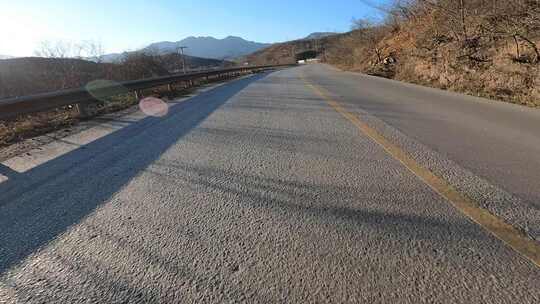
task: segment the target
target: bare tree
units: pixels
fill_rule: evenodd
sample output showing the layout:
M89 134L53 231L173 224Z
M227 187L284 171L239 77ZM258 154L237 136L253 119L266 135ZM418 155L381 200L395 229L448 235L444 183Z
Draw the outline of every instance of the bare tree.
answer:
M130 53L126 53L125 57L121 63L121 68L124 74L123 78L127 79L144 78L167 75L169 73L165 66L162 60L161 56L151 54L147 54L147 52L132 52Z
M42 41L39 46L37 50L33 53L38 57L51 58L74 58L80 56L80 51L79 47L74 44L70 42L64 41Z
M48 64L47 79L51 86L60 89L68 88L79 85L80 81L78 81L78 74L76 70L76 62L71 59L80 57L81 51L80 47L70 42L60 41L50 42L52 41L43 41L35 52L35 55L39 57L49 58Z
M391 6L385 6L377 5L368 0L360 0L361 2L377 9L387 15L387 20L394 28L398 27L400 22L413 20L419 16L431 16L433 23L430 28L432 39L437 40L442 39L446 41L446 37L452 37L452 40L461 42L460 46L465 48L476 47L481 39L486 43L492 43L501 39L511 39L515 45L516 59L521 61L525 60L534 63L540 63L540 51L535 41L540 34L540 0L515 0L511 1L505 0L395 0ZM526 47L534 53L531 59L526 58L523 51Z
M510 38L514 41L516 52L516 60L520 61L525 60L521 51L521 43L524 43L534 53L533 57L530 61L533 63L540 63L540 51L533 38L539 38L540 34L540 1L534 0L519 0L517 1L509 1L506 3L498 3L492 6L490 10L484 14L482 20L481 27L492 39Z
M88 40L89 41L84 41L80 44L81 48L81 52L86 58L90 58L97 63L102 63L103 61L103 56L105 52L102 44L99 42Z
M376 64L377 64L383 61L383 56L379 44L385 35L386 29L384 25L378 25L372 21L368 19L364 18L358 19L353 19L353 28L356 32L357 37L364 46L365 47L376 56Z
M81 86L81 60L89 60L101 63L104 51L101 43L88 40L77 43L66 41L42 41L38 49L34 52L36 56L51 59L48 61L47 78L50 86L58 89L62 89Z

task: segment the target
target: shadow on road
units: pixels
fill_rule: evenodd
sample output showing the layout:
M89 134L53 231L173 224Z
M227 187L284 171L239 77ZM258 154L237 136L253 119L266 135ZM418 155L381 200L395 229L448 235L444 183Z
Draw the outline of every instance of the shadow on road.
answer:
M260 74L255 76L234 82L204 93L171 107L168 116L161 118L149 117L55 159L34 168L0 184L0 275L83 219L124 187L136 176L181 138L198 125L233 96L250 84L267 76L269 74ZM0 167L0 173L7 173L8 177L13 177L12 172L5 172L6 167Z
M467 239L478 240L485 238L485 233L472 222L465 220L458 225L436 215L416 214L399 211L404 207L394 206L390 209L375 209L366 206L376 206L382 201L391 201L393 197L392 193L400 191L398 186L385 188L382 192L376 192L372 190L360 187L350 187L322 184L313 184L300 181L290 181L235 172L214 167L197 166L181 162L169 162L165 164L158 161L154 166L163 170L150 170L146 171L165 181L179 178L196 188L208 189L207 193L214 191L231 194L239 198L240 206L230 210L235 210L249 207L259 209L262 214L268 211L274 214L285 214L288 220L301 222L307 217L315 218L319 224L329 230L335 229L341 234L356 230L363 230L368 226L381 231L388 239L423 240L433 243L454 243L459 235ZM166 168L185 173L171 176L163 172ZM399 204L396 200L393 205ZM458 227L460 232L455 233Z

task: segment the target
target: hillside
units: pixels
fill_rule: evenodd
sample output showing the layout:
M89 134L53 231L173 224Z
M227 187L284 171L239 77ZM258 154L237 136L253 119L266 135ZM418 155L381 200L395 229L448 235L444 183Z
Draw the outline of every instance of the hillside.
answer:
M296 54L312 50L318 51L322 55L328 49L333 47L341 38L349 35L349 33L344 34L336 34L327 36L317 39L303 39L280 43L275 44L246 56L237 59L238 62L247 63L255 65L274 64L287 64L296 62Z
M462 8L459 1L442 0L434 4L428 1L414 0L405 5L383 8L387 14L385 22L376 24L363 20L357 20L354 25L357 29L348 33L307 41L294 41L272 46L241 59L258 64L292 62L295 54L310 49L319 51L319 58L339 68L453 91L536 107L540 106L540 1L513 1L491 0L488 7L480 0L465 1Z
M149 56L142 54L127 54L125 60L121 64L103 63L98 63L90 61L77 59L44 58L36 57L0 60L0 98L33 94L62 89L80 87L85 85L89 82L98 79L103 79L119 81L138 79L164 75L180 71L182 67L182 57L176 54L160 56ZM201 58L186 56L186 65L190 69L219 67L229 63L219 60Z
M99 64L89 61L73 59L51 59L30 57L26 58L8 59L0 61L0 98L45 92L62 88L73 87L77 84L81 84L89 81L93 78L105 78L107 67L112 67L112 65ZM73 68L77 73L70 73L68 78L67 70Z
M311 34L304 38L306 40L319 39L331 36L338 34L339 33L331 32L315 32Z
M357 22L358 30L348 38L342 39L329 50L326 57L328 62L342 68L424 85L531 106L540 106L540 54L537 49L540 42L540 2L530 1L512 1L492 0L490 7L478 0L465 1L463 7L456 1L440 1L437 6L421 1L413 1L407 6L392 10L393 14L383 25L373 25L361 20Z

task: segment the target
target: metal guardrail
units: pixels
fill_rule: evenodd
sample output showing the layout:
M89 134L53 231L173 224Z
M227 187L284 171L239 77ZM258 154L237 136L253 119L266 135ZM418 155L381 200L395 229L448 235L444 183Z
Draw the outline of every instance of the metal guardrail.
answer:
M159 86L173 84L177 82L195 80L207 77L218 76L226 76L235 73L243 73L283 67L288 67L293 65L275 65L271 66L264 66L242 67L230 68L189 73L138 80L122 82L94 89L91 93L85 88L72 89L27 96L4 99L0 99L0 120L12 118L21 115L45 111L69 105L83 105L98 101L95 96L106 97L117 95L121 92L134 92Z

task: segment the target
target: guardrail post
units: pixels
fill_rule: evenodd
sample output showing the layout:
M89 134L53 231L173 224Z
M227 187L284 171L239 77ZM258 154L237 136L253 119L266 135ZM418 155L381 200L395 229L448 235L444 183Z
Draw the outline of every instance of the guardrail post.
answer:
M79 103L75 105L75 107L79 115L79 117L84 118L86 118L90 116L91 114L88 107L88 103Z

